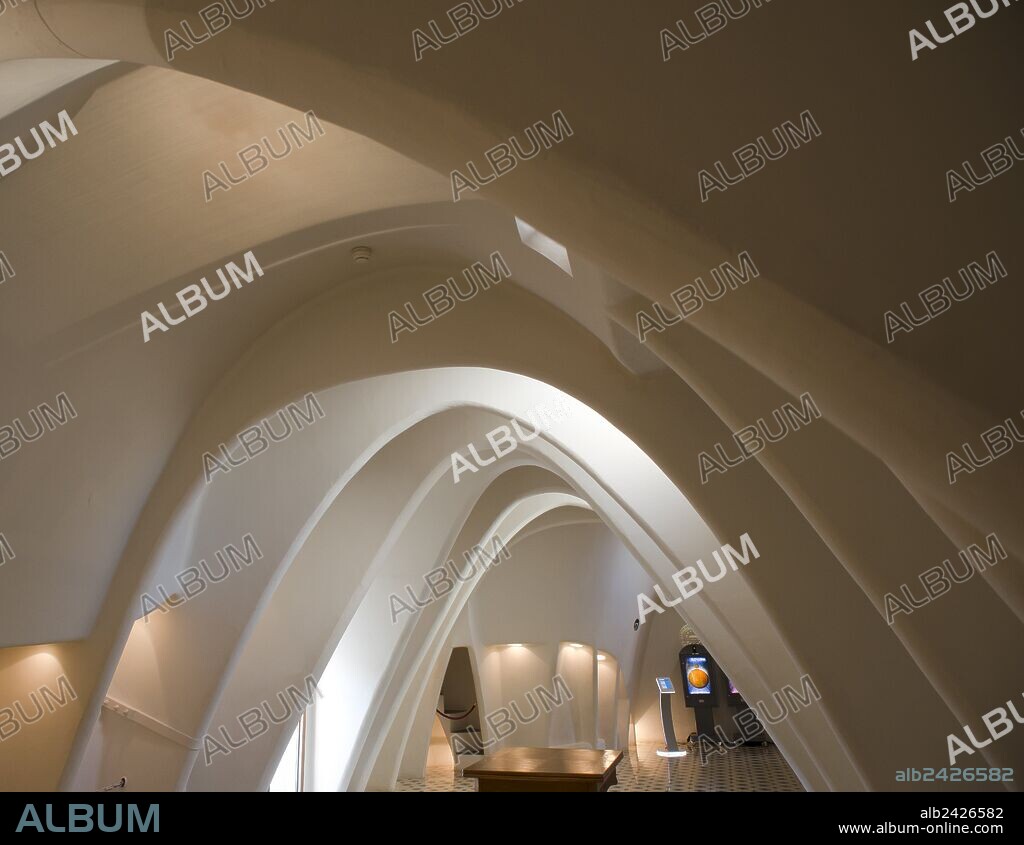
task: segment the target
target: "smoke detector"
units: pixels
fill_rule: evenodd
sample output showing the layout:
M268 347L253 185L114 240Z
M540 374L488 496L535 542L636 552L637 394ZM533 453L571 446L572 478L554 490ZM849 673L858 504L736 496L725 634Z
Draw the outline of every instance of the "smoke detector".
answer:
M373 254L372 248L365 246L356 246L351 251L352 259L358 264L366 263L370 261Z

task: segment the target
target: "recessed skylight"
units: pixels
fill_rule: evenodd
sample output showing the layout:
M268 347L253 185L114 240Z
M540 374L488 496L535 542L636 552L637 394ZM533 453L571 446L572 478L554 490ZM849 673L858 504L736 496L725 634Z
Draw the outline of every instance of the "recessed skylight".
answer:
M564 246L542 233L516 216L516 225L523 244L537 252L549 260L569 275L573 275L567 250Z

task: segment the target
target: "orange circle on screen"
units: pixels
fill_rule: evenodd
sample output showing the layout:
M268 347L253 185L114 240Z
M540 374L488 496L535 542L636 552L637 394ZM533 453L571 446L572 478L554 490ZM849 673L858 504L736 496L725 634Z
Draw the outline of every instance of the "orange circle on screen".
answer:
M701 689L707 686L709 682L709 674L704 670L700 668L693 668L688 673L687 677L690 684L696 688Z

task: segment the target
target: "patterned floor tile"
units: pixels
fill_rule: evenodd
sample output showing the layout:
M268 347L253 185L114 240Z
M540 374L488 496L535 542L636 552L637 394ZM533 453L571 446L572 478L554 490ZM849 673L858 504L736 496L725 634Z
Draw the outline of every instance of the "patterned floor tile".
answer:
M670 759L658 757L654 745L642 745L626 751L617 771L618 785L611 788L611 792L798 792L804 789L776 747L740 747L727 752L710 756L704 766L696 754ZM425 778L402 778L397 782L395 792L476 792L475 779L457 776L450 766L429 766Z

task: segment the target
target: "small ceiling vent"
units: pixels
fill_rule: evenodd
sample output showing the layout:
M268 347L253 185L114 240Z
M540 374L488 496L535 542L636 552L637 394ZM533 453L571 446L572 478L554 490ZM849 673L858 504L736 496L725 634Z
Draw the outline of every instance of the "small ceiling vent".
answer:
M351 253L353 260L358 264L368 263L372 258L373 252L372 248L365 246L357 246L352 249Z

